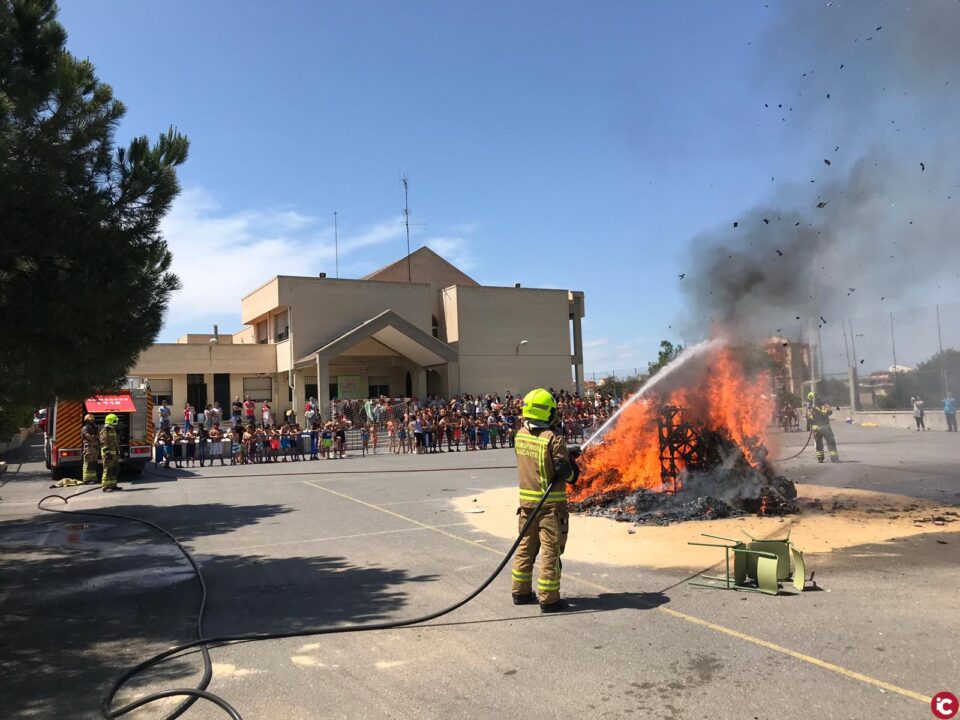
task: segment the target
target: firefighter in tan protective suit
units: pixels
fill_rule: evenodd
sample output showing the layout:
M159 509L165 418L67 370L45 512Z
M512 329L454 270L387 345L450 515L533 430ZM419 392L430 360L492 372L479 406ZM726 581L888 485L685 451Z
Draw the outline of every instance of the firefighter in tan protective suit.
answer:
M810 392L807 397L810 402L810 406L807 412L807 417L810 422L815 442L816 456L819 463L824 463L824 440L826 443L831 463L836 463L840 462L835 438L830 423L830 417L833 411L830 406L817 400L814 393Z
M105 493L123 489L118 484L120 450L116 427L120 418L115 414L111 413L106 416L104 426L100 433L99 438L102 451L103 463L102 489Z
M569 524L566 495L566 484L574 484L579 475L576 459L580 448L568 449L562 437L550 428L557 420L557 402L548 391L541 388L529 392L524 398L522 410L523 426L516 435L515 446L518 466L520 505L517 510L521 529L545 493L547 500L521 541L514 559L512 574L512 597L515 605L531 604L539 599L532 591L533 568L537 553L541 554L540 572L537 584L541 612L549 613L563 610L564 606L560 598L561 558L567 539Z
M82 479L83 484L95 484L99 481L98 466L100 455L100 442L94 416L88 413L84 418L84 423L81 430L81 437L83 445L83 456Z

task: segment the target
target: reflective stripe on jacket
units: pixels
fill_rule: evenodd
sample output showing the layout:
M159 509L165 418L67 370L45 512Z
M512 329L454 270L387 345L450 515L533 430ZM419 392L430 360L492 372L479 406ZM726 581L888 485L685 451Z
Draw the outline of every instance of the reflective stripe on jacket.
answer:
M573 471L568 452L562 438L549 430L534 430L524 427L517 433L515 441L515 451L517 456L520 504L524 507L534 507L546 493L548 503L566 503L565 481L572 476ZM558 481L550 490L554 478Z

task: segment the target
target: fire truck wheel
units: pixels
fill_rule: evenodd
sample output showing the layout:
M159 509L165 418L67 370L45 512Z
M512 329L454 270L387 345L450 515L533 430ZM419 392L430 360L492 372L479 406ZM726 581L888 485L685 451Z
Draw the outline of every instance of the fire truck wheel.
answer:
M58 467L51 467L51 473L53 480L58 481L62 480L66 475L62 468Z

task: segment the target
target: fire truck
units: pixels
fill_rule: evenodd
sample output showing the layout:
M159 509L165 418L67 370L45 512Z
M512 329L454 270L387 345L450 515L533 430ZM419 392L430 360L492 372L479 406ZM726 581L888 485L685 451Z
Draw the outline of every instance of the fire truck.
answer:
M55 480L81 476L83 457L81 430L84 416L89 413L93 415L99 428L103 426L106 415L112 413L118 416L117 432L119 437L121 470L139 475L151 457L154 432L153 424L153 400L148 385L107 393L98 394L84 400L72 400L56 399L47 410L47 422L44 437L44 450L46 466L50 469Z

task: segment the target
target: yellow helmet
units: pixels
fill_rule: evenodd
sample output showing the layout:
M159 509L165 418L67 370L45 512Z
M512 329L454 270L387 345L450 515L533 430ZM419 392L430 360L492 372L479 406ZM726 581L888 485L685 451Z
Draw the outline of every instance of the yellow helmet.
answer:
M117 425L119 421L118 415L111 413L106 416L104 421L106 425Z
M536 427L549 427L556 415L556 402L551 393L544 388L538 388L529 392L523 397L522 416Z
M809 392L807 396L808 399L813 400L815 397L815 393L813 392Z

